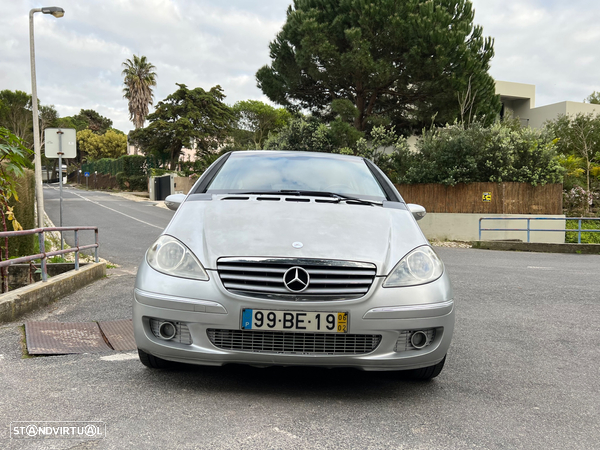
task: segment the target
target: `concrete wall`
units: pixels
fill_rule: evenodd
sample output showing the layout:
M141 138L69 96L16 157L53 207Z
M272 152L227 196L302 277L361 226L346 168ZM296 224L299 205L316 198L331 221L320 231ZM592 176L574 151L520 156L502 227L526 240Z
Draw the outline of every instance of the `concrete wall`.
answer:
M523 118L529 119L529 126L533 128L541 128L546 121L553 120L557 118L561 115L565 115L567 112L567 102L560 102L557 103L540 107L530 110Z
M175 176L174 179L174 193L178 194L180 193L184 194L188 194L197 179L197 178L192 179L185 177L179 177Z
M493 221L484 220L481 228L527 228L527 221L522 218L545 217L564 218L564 215L513 215L491 214L463 214L441 213L428 213L425 217L418 222L423 232L428 239L443 240L474 241L479 239L479 219L483 217L496 217L521 218L520 220L503 220ZM482 231L482 240L497 240L518 239L527 242L527 232L513 231ZM565 232L530 232L530 242L543 243L564 243ZM543 221L531 221L530 229L565 229L565 220L545 220Z
M72 293L81 288L93 282L106 276L106 263L91 263L77 271L73 270L56 276L51 278L46 282L38 282L0 295L0 323L14 321L20 316Z
M578 102L566 101L539 107L535 107L535 85L500 81L496 81L496 94L501 95L501 100L504 105L505 113L521 119L523 124L535 128L541 128L546 121L553 120L562 115L575 115L579 113L587 114L591 113L596 114L600 114L600 105Z
M600 105L596 104L567 101L566 104L566 114L575 115L579 113L588 114L600 114Z
M501 81L495 81L496 90L496 94L511 100L517 99L528 100L528 108L535 108L535 85L529 84L511 82Z

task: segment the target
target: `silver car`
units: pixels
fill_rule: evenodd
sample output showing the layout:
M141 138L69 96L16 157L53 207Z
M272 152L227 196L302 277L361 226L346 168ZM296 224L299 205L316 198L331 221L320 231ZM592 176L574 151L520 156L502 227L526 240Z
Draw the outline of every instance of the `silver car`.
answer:
M134 295L133 319L135 336L141 362L151 368L165 368L172 362L211 365L238 363L264 367L301 365L402 371L416 379L427 380L437 376L443 367L454 329L453 291L443 264L415 222L425 215L424 207L405 203L388 178L369 160L337 154L273 151L244 151L225 154L202 175L188 195L171 195L164 201L176 213L167 228L147 252L137 274Z

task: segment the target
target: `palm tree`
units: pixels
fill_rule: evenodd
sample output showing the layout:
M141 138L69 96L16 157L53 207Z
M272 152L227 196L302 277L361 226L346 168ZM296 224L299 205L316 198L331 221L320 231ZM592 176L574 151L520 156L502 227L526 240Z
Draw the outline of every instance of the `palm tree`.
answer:
M149 112L149 107L152 103L153 96L152 87L156 85L156 73L154 72L155 66L150 63L145 56L138 57L137 55L133 55L133 61L129 58L122 64L124 68L122 74L124 77L124 96L129 102L129 107L130 119L133 123L136 129L142 127Z

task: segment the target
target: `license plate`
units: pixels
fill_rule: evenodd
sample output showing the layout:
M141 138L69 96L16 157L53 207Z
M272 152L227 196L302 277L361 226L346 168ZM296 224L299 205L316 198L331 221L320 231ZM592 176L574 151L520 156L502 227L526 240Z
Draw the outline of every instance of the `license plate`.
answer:
M348 329L348 312L307 312L251 309L242 309L242 330L306 332L339 333L347 333Z

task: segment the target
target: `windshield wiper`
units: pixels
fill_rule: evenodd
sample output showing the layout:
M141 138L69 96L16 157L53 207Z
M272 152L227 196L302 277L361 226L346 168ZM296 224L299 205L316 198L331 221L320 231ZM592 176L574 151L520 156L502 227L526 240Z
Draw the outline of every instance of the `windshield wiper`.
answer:
M263 195L270 194L306 196L328 197L336 199L335 203L338 203L342 201L349 201L372 206L376 205L378 206L382 206L382 202L371 201L347 195L324 191L296 190L276 190L270 191L266 190L264 191L256 191L242 192L238 194L255 195Z

